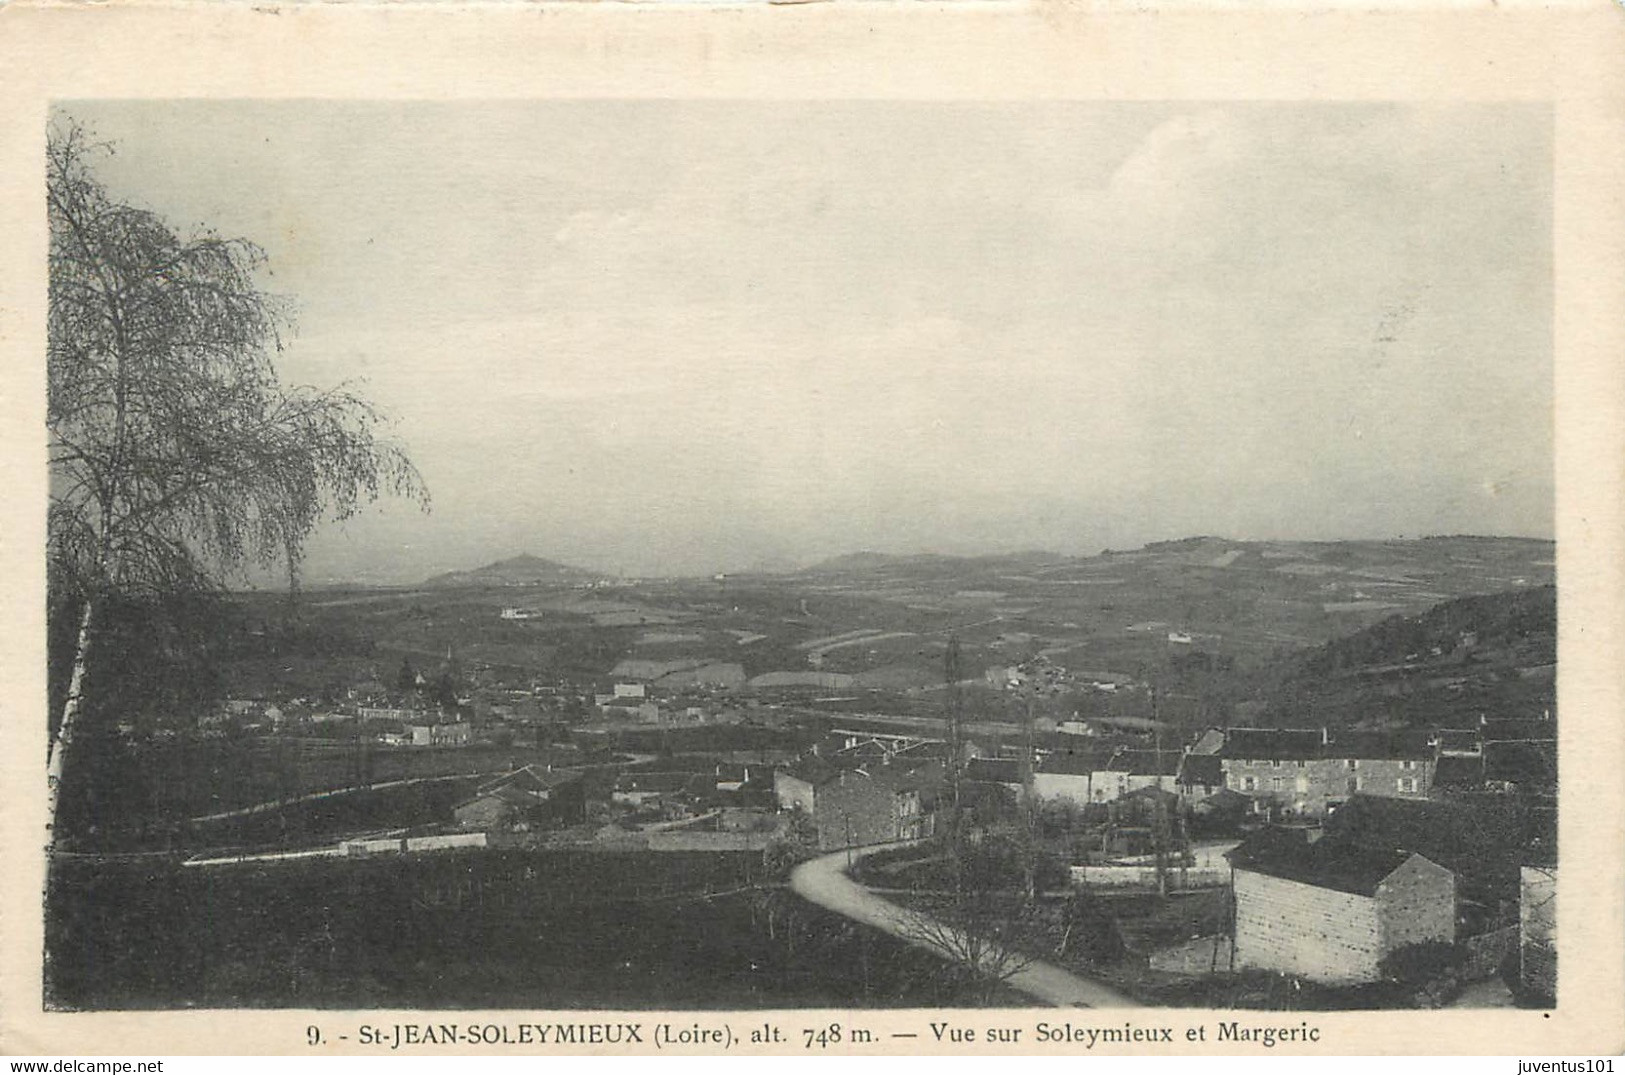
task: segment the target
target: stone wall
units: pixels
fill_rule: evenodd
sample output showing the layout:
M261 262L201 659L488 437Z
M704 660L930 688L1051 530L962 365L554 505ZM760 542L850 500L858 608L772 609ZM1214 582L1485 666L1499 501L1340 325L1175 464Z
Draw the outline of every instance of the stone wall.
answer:
M1381 940L1384 954L1411 945L1433 942L1449 944L1455 941L1455 879L1451 872L1418 855L1413 855L1379 884L1376 896L1382 928Z
M1504 928L1468 938L1462 943L1463 957L1460 972L1461 979L1466 982L1478 981L1495 976L1503 963L1518 948L1519 930L1517 926L1509 926Z
M1329 983L1353 983L1376 980L1383 947L1376 899L1238 869L1234 871L1236 966L1279 971Z
M1070 873L1072 883L1079 886L1113 888L1142 888L1153 889L1157 887L1156 868L1150 865L1103 865L1099 866L1071 866ZM1185 867L1170 865L1166 870L1168 889L1173 890L1222 887L1230 883L1230 871L1228 867L1205 866Z
M1520 892L1520 928L1521 976L1525 989L1547 998L1555 998L1557 989L1556 948L1556 906L1557 872L1555 867L1524 866L1521 871Z
M861 772L847 771L815 789L816 805L813 815L821 849L829 850L850 846L861 846L900 839L896 797L891 786Z
M1323 816L1330 803L1345 801L1356 794L1403 798L1426 799L1432 784L1432 760L1403 761L1382 759L1359 759L1352 769L1347 759L1282 760L1278 764L1269 760L1227 758L1222 761L1226 788L1270 801L1304 816Z
M1086 774L1044 773L1040 772L1033 775L1034 796L1042 800L1064 800L1080 805L1088 805L1091 801L1091 777Z

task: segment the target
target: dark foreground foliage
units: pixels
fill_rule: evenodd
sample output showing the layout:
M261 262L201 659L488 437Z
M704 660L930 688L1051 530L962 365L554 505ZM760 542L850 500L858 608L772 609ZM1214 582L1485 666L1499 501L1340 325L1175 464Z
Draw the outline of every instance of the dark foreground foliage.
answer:
M643 1009L937 1006L955 1003L957 983L932 956L820 910L761 878L761 856L482 852L329 860L199 869L162 861L64 860L53 872L47 918L47 1005L59 1009L148 1009L192 1007Z

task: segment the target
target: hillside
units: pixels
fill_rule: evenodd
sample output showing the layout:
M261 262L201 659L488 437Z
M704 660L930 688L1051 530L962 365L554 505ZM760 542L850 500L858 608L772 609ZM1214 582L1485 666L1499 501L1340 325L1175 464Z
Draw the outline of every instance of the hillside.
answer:
M1358 632L1282 658L1263 669L1256 701L1242 707L1242 714L1258 717L1261 724L1319 724L1365 726L1471 726L1480 718L1533 717L1555 709L1556 659L1556 587L1551 586L1470 596L1441 603L1419 615L1391 617Z
M590 581L598 577L595 573L533 555L525 554L492 563L476 569L445 573L427 580L423 585L431 587L468 587L567 584Z
M1074 558L1056 553L1038 550L1008 553L961 556L933 553L895 554L864 550L829 558L792 573L802 576L859 575L929 577L963 576L980 572L1018 570L1062 563Z
M989 637L1017 632L1041 639L1053 657L1081 647L1078 658L1116 669L1156 657L1155 643L1173 633L1190 636L1194 648L1250 662L1352 633L1394 615L1414 615L1451 598L1547 584L1554 579L1555 548L1552 542L1513 538L1451 537L1373 541L1309 542L1257 542L1201 537L1084 557L1037 553L966 557L861 553L828 561L782 580L801 592L898 605L913 615L934 613L951 621L983 624Z
M858 554L792 573L607 582L583 570L529 555L439 577L411 591L360 590L309 595L304 607L314 626L367 644L353 659L386 680L404 659L440 659L451 646L463 660L502 668L522 683L535 676L603 680L625 661L737 666L745 676L846 677L853 711L937 713L948 698L941 685L949 639L958 641L971 709L999 715L1012 703L987 673L1037 659L1066 671L1077 688L1054 700L1055 715L1149 716L1153 709L1165 721L1190 728L1216 723L1437 723L1549 708L1553 694L1552 542L1468 537L1342 542L1246 542L1206 536L1086 557L1033 553L976 556ZM501 610L518 604L536 613L523 619L502 618ZM274 618L283 598L263 595L264 617ZM310 668L315 686L346 675ZM286 667L286 655L266 654L266 669Z
M1303 675L1314 679L1441 658L1460 662L1494 656L1517 666L1554 664L1557 615L1555 586L1549 586L1492 594L1474 595L1441 603L1418 616L1393 616L1354 634L1319 646L1301 658Z

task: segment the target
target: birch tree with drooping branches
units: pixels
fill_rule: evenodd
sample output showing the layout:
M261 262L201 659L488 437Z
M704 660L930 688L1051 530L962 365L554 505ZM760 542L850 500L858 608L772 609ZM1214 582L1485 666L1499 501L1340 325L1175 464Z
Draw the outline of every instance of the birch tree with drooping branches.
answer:
M47 144L49 251L47 420L49 441L48 583L53 607L78 617L65 693L53 714L47 769L52 841L61 782L85 707L86 671L97 659L98 617L109 601L215 590L253 567L282 567L295 594L305 541L322 520L347 518L383 494L401 495L428 506L422 479L375 408L350 386L324 390L283 385L273 364L291 327L289 303L260 285L266 255L255 244L206 232L184 237L155 213L117 200L96 177L93 163L114 148L96 143L84 127L66 120L52 125Z

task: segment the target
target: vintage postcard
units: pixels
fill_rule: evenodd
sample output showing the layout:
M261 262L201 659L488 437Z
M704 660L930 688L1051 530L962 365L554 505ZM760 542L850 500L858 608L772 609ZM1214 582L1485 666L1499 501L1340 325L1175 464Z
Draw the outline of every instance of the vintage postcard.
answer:
M0 18L15 85L3 136L6 539L3 1048L9 1054L1096 1054L1619 1053L1622 1029L1620 543L1623 14L1610 6L1131 12L1061 7L12 6Z

